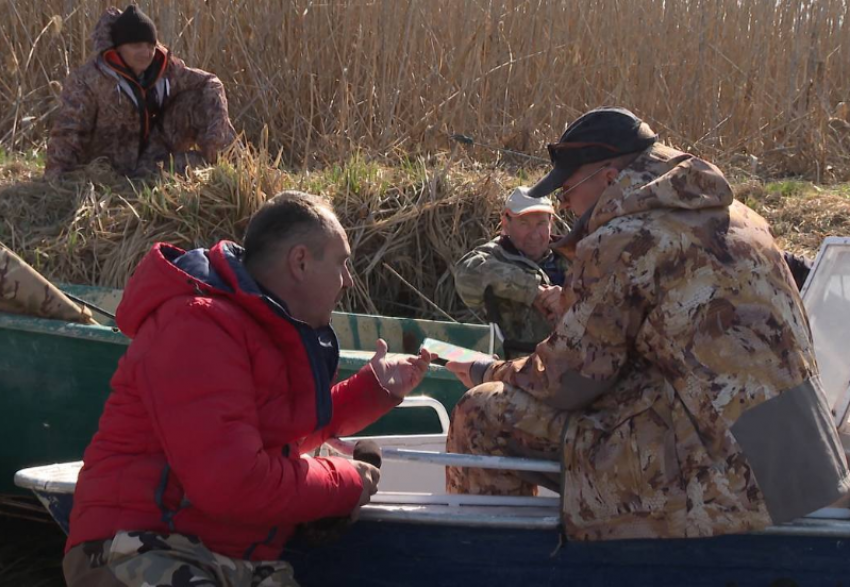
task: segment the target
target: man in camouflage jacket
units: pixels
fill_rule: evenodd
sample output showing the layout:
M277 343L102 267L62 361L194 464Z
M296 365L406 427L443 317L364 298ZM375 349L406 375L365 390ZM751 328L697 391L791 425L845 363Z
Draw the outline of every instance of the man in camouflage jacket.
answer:
M156 41L156 30L149 18L132 5L123 12L109 8L96 24L92 37L96 54L89 61L71 73L64 84L59 111L54 120L47 149L46 176L52 178L103 157L120 173L130 176L146 175L156 171L159 164L182 171L187 165L199 165L211 162L235 140L235 131L229 119L224 88L220 80L211 73L187 67ZM140 65L129 62L136 50L144 53Z
M551 249L551 228L555 211L548 198L530 198L527 194L528 188L519 187L506 199L501 221L501 236L476 248L461 259L455 267L455 283L458 294L470 309L484 311L488 320L497 324L505 338L503 345L507 357L512 358L526 355L534 351L535 346L552 332L556 308L569 263L564 256Z
M531 190L530 196L544 196L562 187L560 200L581 218L561 244L574 261L563 294L565 311L554 333L530 356L512 361L448 364L468 385L477 384L456 406L447 443L450 451L507 455L547 453L562 459L563 522L567 535L575 540L650 537L695 537L746 532L789 521L835 502L850 491L847 463L820 381L808 323L796 286L764 219L734 199L729 185L717 167L693 156L658 144L650 128L625 109L598 109L571 123L558 143L549 146L554 170ZM449 492L532 494L535 481L513 473L451 468L446 471Z

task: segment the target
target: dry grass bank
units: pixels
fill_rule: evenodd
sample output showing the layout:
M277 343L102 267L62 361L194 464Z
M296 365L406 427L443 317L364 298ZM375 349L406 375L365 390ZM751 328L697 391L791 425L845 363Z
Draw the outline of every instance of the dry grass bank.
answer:
M185 248L209 246L223 237L241 241L249 216L269 197L285 189L297 189L328 196L347 230L352 248L355 284L343 302L345 309L393 315L436 315L422 294L449 314L467 320L472 318L455 293L450 267L460 254L491 236L498 217L501 198L521 180L502 172L477 172L445 162L434 167L417 160L392 168L370 163L357 156L317 173L291 174L272 167L267 153L252 151L234 157L232 162L196 172L192 177L174 177L148 184L133 184L104 168L92 167L56 184L42 181L40 164L13 158L0 167L0 239L53 280L122 287L131 270L155 241L167 241ZM388 268L403 276L405 283Z
M319 172L291 173L275 170L267 152L252 151L189 177L168 179L149 184L132 184L102 168L91 168L61 183L51 184L42 181L40 163L12 157L0 162L0 239L54 280L122 287L132 269L154 241L168 241L185 248L210 245L222 238L241 240L249 215L269 197L284 189L299 189L328 196L347 230L352 245L355 286L343 302L345 309L370 313L443 318L422 296L434 302L444 312L460 320L475 320L455 293L451 266L467 251L495 234L503 196L516 185L529 183L533 178L442 159L427 163L421 160L390 168L358 157ZM738 196L770 220L782 246L798 253L813 255L826 235L850 235L850 191L845 185L824 189L800 181L765 184L750 181L737 185Z
M357 147L390 156L444 150L449 132L472 133L482 140L534 153L559 134L564 123L590 107L617 104L633 108L670 142L716 160L751 166L762 176L802 175L820 182L850 179L847 124L841 117L830 122L839 102L850 98L850 6L843 0L341 0L326 3L309 0L170 0L166 2L139 1L157 22L161 39L190 64L213 70L226 82L236 126L254 141L268 124L273 148L283 148L285 164L298 166L346 160ZM0 71L0 142L13 151L42 143L65 74L88 57L88 36L103 7L114 2L99 0L7 0L0 4L0 46L4 46Z

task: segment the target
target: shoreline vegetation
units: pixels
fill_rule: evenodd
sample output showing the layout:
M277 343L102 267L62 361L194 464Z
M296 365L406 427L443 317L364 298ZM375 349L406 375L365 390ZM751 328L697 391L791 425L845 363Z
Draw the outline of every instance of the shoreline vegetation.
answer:
M354 254L355 286L342 302L345 310L382 314L476 321L455 294L451 267L462 254L495 234L501 200L515 185L530 184L544 172L544 167L524 168L529 160L480 148L484 144L545 158L544 145L560 135L564 123L590 108L605 105L626 105L658 132L664 142L715 162L734 182L738 196L770 220L783 247L812 256L824 235L849 234L850 126L850 23L845 0L706 0L612 2L577 0L353 0L317 3L310 0L227 0L139 2L158 25L160 39L189 65L215 72L226 85L232 119L244 145L213 167L146 183L130 182L95 164L53 185L40 180L44 144L67 72L90 58L89 34L110 0L8 0L0 5L0 41L6 49L0 78L0 239L53 280L120 287L151 243L161 239L185 248L209 245L219 238L240 239L248 217L266 198L284 189L300 189L328 196L349 232ZM452 133L473 136L477 145L464 147L450 140Z
M465 307L455 292L452 266L463 254L496 234L503 198L514 186L533 183L545 170L486 166L466 159L462 153L400 162L391 166L356 155L339 164L313 171L293 172L282 170L279 162L263 147L234 150L217 165L180 176L167 174L149 182L129 181L97 163L58 182L48 183L41 178L43 167L38 156L0 154L0 239L53 281L121 287L137 263L155 241L165 241L184 248L207 247L224 237L240 242L249 217L266 199L285 189L296 189L327 196L348 232L352 250L354 285L342 301L342 310L375 314L444 319L446 314L459 321L480 320ZM772 182L732 176L736 197L767 218L782 248L813 257L825 236L850 234L850 185L818 186L809 182L792 180Z

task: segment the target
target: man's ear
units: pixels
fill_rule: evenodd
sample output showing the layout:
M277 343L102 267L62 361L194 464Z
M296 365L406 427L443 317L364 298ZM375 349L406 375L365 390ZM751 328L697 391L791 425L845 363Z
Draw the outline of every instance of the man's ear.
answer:
M288 253L287 260L289 270L294 280L298 282L303 281L306 275L307 267L310 257L307 245L299 244L292 247Z
M616 167L610 166L602 172L607 184L612 185L616 180L620 173L620 171Z
M501 232L501 234L506 235L508 234L507 224L508 222L508 217L507 213L503 212L501 216L500 226Z

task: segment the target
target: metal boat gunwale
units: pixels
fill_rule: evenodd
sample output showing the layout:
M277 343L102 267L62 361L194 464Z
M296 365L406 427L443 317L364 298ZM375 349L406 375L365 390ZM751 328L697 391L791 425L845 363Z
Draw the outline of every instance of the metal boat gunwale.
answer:
M476 501L479 496L453 495L453 505L446 505L447 496L436 494L379 491L373 498L373 502L363 507L360 519L364 521L478 528L538 530L559 531L561 522L560 507L550 498L527 498L523 505L498 505L498 499L493 499L493 505L482 505ZM762 534L792 536L813 536L837 538L850 538L850 509L833 507L819 510L810 515L779 526L772 526L752 534ZM72 495L76 484L76 474L82 465L82 461L29 468L19 471L14 478L17 486L31 490L43 501L50 495ZM415 497L418 503L404 503L406 495L408 499ZM507 498L505 504L510 504L514 498ZM474 460L470 459L470 465L474 466Z

